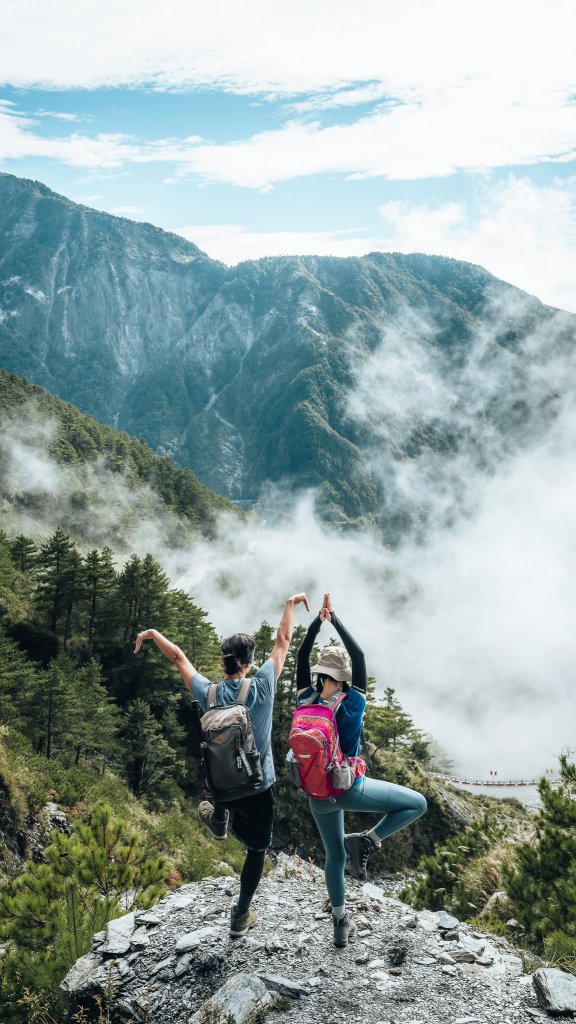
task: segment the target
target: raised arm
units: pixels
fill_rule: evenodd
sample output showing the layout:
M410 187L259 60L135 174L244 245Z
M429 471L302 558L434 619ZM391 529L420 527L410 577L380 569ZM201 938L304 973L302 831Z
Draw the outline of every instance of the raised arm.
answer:
M281 621L278 628L276 640L273 648L270 657L274 664L277 678L281 674L292 637L294 625L294 609L297 604L303 603L309 612L309 606L308 599L305 593L301 593L293 596L286 601Z
M364 653L357 643L332 610L330 610L330 617L332 624L339 635L351 659L352 675L352 684L354 688L365 694L367 687L367 676L365 658Z
M168 659L174 663L183 679L187 689L190 689L192 677L196 674L196 670L180 648L165 637L158 631L154 629L149 629L141 632L137 635L134 653L138 653L144 640L151 639Z
M319 613L309 627L306 635L298 652L297 661L296 687L298 697L305 689L312 687L312 681L310 669L310 656L316 638L320 630L322 621Z

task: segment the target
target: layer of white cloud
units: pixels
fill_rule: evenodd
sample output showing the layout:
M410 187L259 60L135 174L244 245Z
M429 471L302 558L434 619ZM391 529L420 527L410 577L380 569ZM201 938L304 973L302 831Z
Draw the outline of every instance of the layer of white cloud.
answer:
M52 137L40 133L33 118L22 113L12 101L0 100L0 160L15 160L32 157L53 159L74 167L90 169L98 173L119 169L125 165L167 162L180 166L188 162L194 147L202 140L198 137L189 136L178 139L160 139L144 143L124 133L98 133L91 135L85 132L74 132L68 135Z
M175 229L177 233L192 241L213 258L230 265L267 256L309 255L332 256L359 256L380 246L378 237L368 238L362 228L330 231L271 231L261 232L249 231L243 225L229 224L215 225L189 225Z
M486 188L472 217L469 208L459 203L447 203L437 207L396 202L385 203L380 209L384 222L383 248L406 252L420 252L445 255L483 265L495 275L520 287L551 305L576 312L576 284L574 273L576 262L576 181L557 182L548 186L537 186L527 179L511 177L502 185Z
M48 16L37 0L23 6L9 0L0 10L0 65L4 82L20 87L83 88L150 83L155 88L213 88L285 98L296 104L301 120L222 145L205 145L198 138L160 140L144 145L118 134L74 134L65 139L41 139L24 120L0 127L0 157L49 156L79 166L115 167L124 162L172 161L182 174L264 190L290 178L320 173L412 179L446 175L460 169L479 169L574 158L576 131L576 77L572 43L576 17L570 0L556 0L546 5L515 0L462 3L457 0L409 0L400 7L394 0L362 0L352 9L326 1L283 0L273 6L256 0L247 7L228 0L218 2L169 0L160 8L151 0L135 6L130 2L75 5L65 0ZM306 121L308 111L381 100L388 102L354 123L323 126Z
M149 83L161 88L221 87L240 92L268 92L285 95L341 89L360 83L386 82L394 94L406 96L421 88L444 88L486 76L500 81L502 90L520 95L544 84L561 91L574 84L573 38L574 10L570 0L505 0L476 0L462 5L461 0L404 0L358 0L354 5L335 4L330 0L279 0L273 5L261 0L242 5L232 0L166 0L160 5L153 0L86 0L81 4L62 0L48 12L41 0L5 0L0 11L0 62L2 81L23 87L82 88Z
M108 212L114 215L132 219L141 220L146 212L144 208L136 205L122 205L109 208Z
M39 132L32 119L18 112L12 104L0 103L0 160L45 156L73 166L108 170L132 164L172 163L176 177L186 177L268 191L278 183L315 174L337 173L352 178L422 179L447 176L462 170L473 171L576 159L576 105L541 96L534 102L504 104L498 90L472 83L449 95L432 94L417 102L386 106L352 123L323 127L319 124L293 120L276 130L257 133L246 139L222 144L205 143L199 136L142 141L122 133L89 133L76 131L67 136L49 137Z
M430 94L424 99L379 110L352 123L322 127L318 124L292 122L277 130L258 133L248 139L223 145L201 144L194 148L177 173L181 176L196 175L205 180L237 185L267 191L279 182L314 174L338 173L353 178L383 177L392 180L413 180L447 176L462 170L482 171L486 169L576 159L576 104L558 101L558 97L544 96L522 102L502 97L498 89L485 83L469 83L448 94Z

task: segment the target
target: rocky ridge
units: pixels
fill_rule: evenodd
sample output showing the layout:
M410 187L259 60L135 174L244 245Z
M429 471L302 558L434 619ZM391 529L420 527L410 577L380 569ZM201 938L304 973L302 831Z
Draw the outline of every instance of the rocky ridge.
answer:
M272 872L263 881L255 900L259 923L244 939L232 940L228 936L229 912L237 884L229 878L206 878L170 893L152 910L127 913L94 937L92 950L75 964L62 984L69 1019L81 1006L90 1007L99 999L106 1005L111 1024L208 1024L229 1024L229 1013L237 1024L266 1020L295 1024L511 1024L548 1018L547 1006L556 1013L576 1011L576 979L559 971L539 970L534 976L525 972L521 955L502 938L484 935L444 913L418 912L388 894L388 885L348 882L348 901L358 926L358 937L345 949L335 949L321 870L306 862L281 854Z

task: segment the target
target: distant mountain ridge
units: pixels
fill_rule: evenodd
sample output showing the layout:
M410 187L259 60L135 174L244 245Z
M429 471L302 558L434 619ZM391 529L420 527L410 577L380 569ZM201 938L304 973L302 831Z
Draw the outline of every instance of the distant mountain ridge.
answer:
M231 498L251 500L269 480L287 488L318 487L323 514L337 519L381 522L387 503L387 474L376 465L382 456L392 465L417 458L424 450L452 454L462 441L445 410L439 415L426 390L420 407L400 416L400 433L393 410L411 384L380 374L375 362L395 337L392 370L416 352L416 376L421 383L420 363L451 393L453 408L475 407L464 430L473 436L487 419L498 434L520 436L534 417L534 408L524 409L523 376L530 370L522 341L553 322L553 351L573 349L576 317L555 311L475 266L440 257L378 253L359 258L278 257L225 267L179 236L77 205L36 182L0 174L0 365L49 389L100 420L146 440L154 450L192 468L209 487ZM502 377L503 385L480 404L468 369L479 360ZM372 396L369 379L374 366L378 391ZM510 387L510 360L519 365ZM379 405L383 390L388 396L382 414ZM539 395L537 419L547 395Z

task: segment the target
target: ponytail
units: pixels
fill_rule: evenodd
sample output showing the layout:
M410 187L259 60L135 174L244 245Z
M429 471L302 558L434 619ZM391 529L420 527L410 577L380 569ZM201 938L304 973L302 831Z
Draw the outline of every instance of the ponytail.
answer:
M224 670L227 675L234 675L242 670L242 665L238 657L232 653L227 655L222 655L224 666Z

